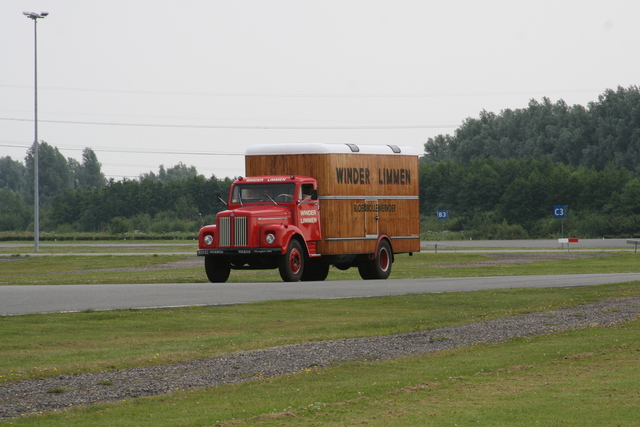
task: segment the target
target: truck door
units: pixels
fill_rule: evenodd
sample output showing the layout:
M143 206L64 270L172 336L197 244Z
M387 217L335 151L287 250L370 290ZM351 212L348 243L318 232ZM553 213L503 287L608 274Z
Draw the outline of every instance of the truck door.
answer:
M365 223L365 238L378 238L378 218L379 218L377 210L378 204L377 198L369 197L365 197L365 213L364 211L365 218L364 225Z
M302 233L306 241L319 241L321 237L320 208L316 193L315 199L312 196L313 184L302 184L300 188L296 210L297 210L298 226Z

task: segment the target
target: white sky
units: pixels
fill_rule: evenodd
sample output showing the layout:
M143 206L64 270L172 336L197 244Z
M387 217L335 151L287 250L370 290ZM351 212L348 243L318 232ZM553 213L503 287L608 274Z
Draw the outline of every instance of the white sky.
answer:
M437 1L369 0L230 0L222 1L206 0L1 0L0 5L0 155L23 161L34 139L34 23L22 11L49 12L49 16L38 21L38 84L39 139L59 148L63 155L81 160L82 148L89 146L95 151L106 175L117 180L185 162L207 177L244 175L243 153L249 145L279 142L341 142L410 145L422 152L427 138L452 132L468 117L477 117L482 109L498 113L504 109L524 108L532 98L586 105L606 89L639 84L640 0Z

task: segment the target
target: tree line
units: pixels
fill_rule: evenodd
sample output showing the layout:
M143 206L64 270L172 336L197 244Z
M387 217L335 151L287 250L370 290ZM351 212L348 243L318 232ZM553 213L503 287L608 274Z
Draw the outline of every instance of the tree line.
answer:
M465 163L442 161L437 163L421 162L419 175L420 207L422 216L436 220L436 210L449 209L448 230L461 232L468 238L548 238L560 234L560 222L552 218L553 205L566 205L569 209L566 228L576 237L633 236L640 230L640 179L624 168L617 168L611 162L601 170L553 163L550 159L504 160L485 158ZM67 190L49 200L42 208L42 230L64 232L101 232L122 233L138 231L144 233L196 232L203 223L213 223L217 212L226 208L216 197L217 192L226 195L232 182L230 178L220 179L197 174L191 177L164 181L148 175L137 179L109 180L104 186ZM8 203L21 208L22 214L29 222L32 214L31 208L22 201L17 192ZM27 225L10 221L0 216L3 230L25 230Z
M160 180L147 177L139 180L110 180L103 188L80 191L68 191L53 199L50 207L51 211L49 227L55 229L69 229L77 231L108 231L112 233L121 233L138 231L145 233L196 232L205 221L215 222L215 213L225 208L214 195L228 192L232 181L228 178L220 180L213 176L207 180L202 174L184 179L177 179L164 182Z
M449 161L466 163L474 159L488 158L525 160L529 158L538 159L547 158L555 163L601 170L608 164L631 171L635 175L640 174L640 92L637 86L626 88L618 87L616 91L609 89L599 96L597 101L589 103L587 107L579 105L569 106L563 100L553 103L546 97L540 102L531 99L527 108L511 110L506 108L499 114L482 110L478 118L467 118L453 135L439 135L425 142L424 161L430 163Z
M569 106L563 100L553 103L546 97L540 102L532 99L527 108L502 111L498 114L482 110L477 118L467 118L453 135L439 135L425 142L421 170L421 206L423 215L432 215L434 209L448 207L455 213L449 225L454 230L466 231L467 235L477 233L485 238L549 237L559 233L558 221L552 219L550 212L554 205L569 205L571 213L567 221L576 237L627 236L640 235L640 183L637 178L640 174L640 92L637 86L626 88L608 89L585 107L580 105Z
M602 170L554 163L549 158L520 160L515 159L499 160L492 158L481 158L465 163L446 161L436 163L422 162L420 169L420 198L422 215L435 219L437 210L448 210L450 219L446 221L448 230L462 232L467 238L500 239L531 238L550 238L561 234L561 222L553 217L553 206L558 205L568 206L569 215L564 224L573 237L593 238L623 236L632 236L640 234L640 179L624 168L618 168L609 162Z
M574 237L640 236L640 92L637 87L608 90L587 106L568 106L563 100L553 104L546 97L540 102L531 100L527 108L503 111L499 114L482 111L478 118L469 118L451 135L440 135L426 141L419 171L420 209L428 228L440 227L435 216L437 210L446 209L451 213L446 228L470 238L550 238L560 234L559 221L552 218L553 205L569 206L569 216L564 222ZM121 233L139 231L145 233L182 231L195 233L201 224L213 222L215 214L225 208L215 197L216 193L227 194L232 179L200 176L195 167L181 163L168 169L161 165L158 172L143 173L136 179L106 180L95 153L88 147L83 151L82 162L64 158L55 147L42 142L39 146L41 217L41 230L64 232L76 231ZM7 157L0 158L0 231L33 230L33 146L22 163Z
M41 201L45 203L57 195L67 190L76 189L98 188L104 186L106 182L105 176L101 171L101 165L94 151L88 147L83 150L81 163L72 158L66 159L59 151L57 147L53 147L44 141L38 144L39 182L39 194ZM0 158L0 189L9 189L21 195L26 202L32 204L34 195L34 170L35 142L28 151L25 160L25 164L8 156Z
M43 206L48 206L54 197L68 191L77 190L81 191L93 188L100 188L106 184L105 176L101 171L101 165L94 151L88 147L83 150L81 163L72 158L66 159L59 151L57 147L52 146L45 142L39 142L38 147L38 166L39 198ZM8 156L0 158L0 231L23 230L33 221L33 208L34 198L35 142L28 151L23 163Z
M195 166L188 166L181 162L170 168L161 165L157 174L152 171L140 174L138 179L107 180L101 170L102 166L93 150L87 147L83 150L81 163L72 158L65 159L58 149L42 141L38 146L40 214L42 231L75 232L103 232L122 233L132 231L165 233L170 232L196 231L204 219L201 215L211 215L220 210L214 206L216 193L229 188L231 182L229 178L219 180L213 175L209 180L198 174ZM35 143L28 151L24 163L7 156L0 158L0 231L21 231L33 229L34 174Z

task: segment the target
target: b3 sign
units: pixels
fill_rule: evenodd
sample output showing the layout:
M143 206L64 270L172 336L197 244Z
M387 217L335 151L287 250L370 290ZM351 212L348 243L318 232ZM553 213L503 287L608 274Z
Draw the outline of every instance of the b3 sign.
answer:
M566 210L564 205L556 205L558 206L554 206L554 212L553 210L554 218L566 218Z

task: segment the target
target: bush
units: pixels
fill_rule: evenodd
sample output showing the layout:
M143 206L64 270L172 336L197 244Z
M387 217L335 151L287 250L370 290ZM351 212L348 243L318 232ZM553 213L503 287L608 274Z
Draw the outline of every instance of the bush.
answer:
M465 235L475 240L510 240L525 239L529 238L529 233L519 224L510 225L505 219L503 222L498 224L489 222L476 223L473 229L468 229L465 233Z
M147 213L141 213L143 214L138 214L132 217L130 220L131 225L133 230L138 231L145 233L150 231L152 223L153 222L151 216Z
M55 228L55 234L71 234L75 232L74 228L69 224L62 224Z
M131 230L131 223L128 219L121 217L114 217L110 222L108 228L108 232L115 234L122 234L126 233Z
M31 219L31 210L24 202L20 194L7 188L0 189L0 231L25 230Z

